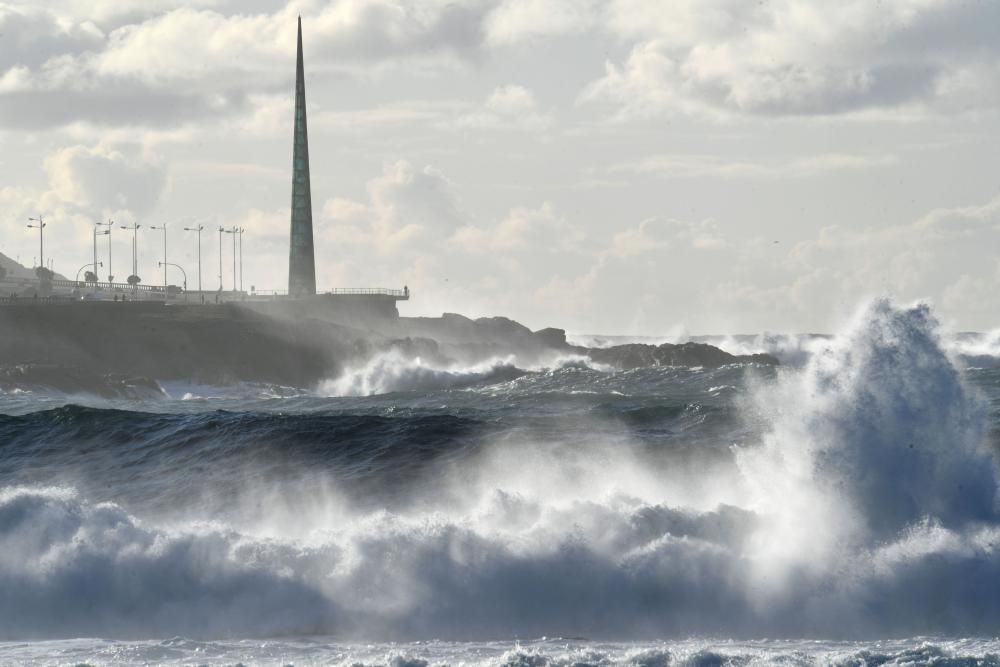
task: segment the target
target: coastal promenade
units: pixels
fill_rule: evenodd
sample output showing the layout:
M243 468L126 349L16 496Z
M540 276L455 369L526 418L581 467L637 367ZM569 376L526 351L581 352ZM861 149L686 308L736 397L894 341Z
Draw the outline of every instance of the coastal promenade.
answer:
M156 301L160 302L209 303L283 300L288 298L287 292L274 290L232 291L189 291L175 285L158 285L60 280L43 281L29 278L7 278L0 281L0 305L21 302L25 300L49 304L76 301ZM364 297L387 298L397 301L409 300L410 295L409 288L402 289L380 288L333 288L317 296Z

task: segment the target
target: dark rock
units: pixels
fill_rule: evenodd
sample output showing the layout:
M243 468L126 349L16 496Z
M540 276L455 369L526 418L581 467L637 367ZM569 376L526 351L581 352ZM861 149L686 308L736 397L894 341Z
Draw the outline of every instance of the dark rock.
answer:
M534 332L534 336L543 344L555 349L567 348L566 332L562 329L550 327Z
M31 363L78 369L86 373L149 377L161 380L186 380L211 384L244 381L267 382L304 387L338 374L344 362L355 357L354 341L364 337L356 332L331 323L305 318L294 320L269 317L232 304L179 306L153 303L73 302L58 305L26 303L0 306L0 365Z
M667 343L657 346L646 344L629 344L600 349L584 349L593 361L625 370L645 367L668 366L692 366L715 367L736 363L754 363L768 365L778 365L778 360L769 354L733 355L711 345L703 343L688 342L681 344L671 344Z
M481 335L496 341L516 341L529 339L532 335L531 330L519 323L511 319L504 317L484 317L475 319L476 324L480 327Z
M164 391L154 379L140 377L132 377L110 373L100 374L76 367L47 364L21 364L0 368L0 389L7 391L19 390L55 392L72 395L89 395L112 399L152 399L165 397Z

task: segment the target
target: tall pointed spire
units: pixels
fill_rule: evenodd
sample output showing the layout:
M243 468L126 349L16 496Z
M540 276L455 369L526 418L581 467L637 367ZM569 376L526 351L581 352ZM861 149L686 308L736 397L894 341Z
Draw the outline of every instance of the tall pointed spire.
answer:
M288 293L292 298L316 295L315 263L313 239L309 158L306 113L301 17L299 16L296 73L296 88L293 157L293 175L291 213L289 275Z

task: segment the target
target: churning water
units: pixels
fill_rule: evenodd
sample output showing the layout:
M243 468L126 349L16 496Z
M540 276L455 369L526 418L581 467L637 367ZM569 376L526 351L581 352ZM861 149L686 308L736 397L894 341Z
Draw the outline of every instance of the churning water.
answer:
M131 402L13 392L0 397L0 641L0 662L232 664L238 662L365 665L487 664L516 666L790 664L1000 664L1000 562L1000 524L994 451L1000 430L1000 371L991 363L991 338L942 342L930 310L877 300L832 338L777 342L796 359L783 367L651 368L618 373L577 359L554 359L547 367L523 368L511 357L468 368L438 368L395 355L380 357L309 392L280 387L206 387L166 385L164 398Z

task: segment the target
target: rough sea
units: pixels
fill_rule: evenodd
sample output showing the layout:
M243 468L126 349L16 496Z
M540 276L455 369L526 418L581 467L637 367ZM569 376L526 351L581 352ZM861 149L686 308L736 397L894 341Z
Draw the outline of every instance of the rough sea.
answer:
M771 352L782 366L733 365L715 369L663 367L618 371L573 356L526 368L515 356L468 367L437 367L391 352L309 390L262 385L212 386L162 383L163 395L124 401L14 389L0 395L0 664L64 665L237 664L419 667L473 665L521 667L787 665L1000 665L1000 516L996 465L1000 435L1000 336L942 333L929 308L870 303L832 336L725 337L710 341L731 352Z

